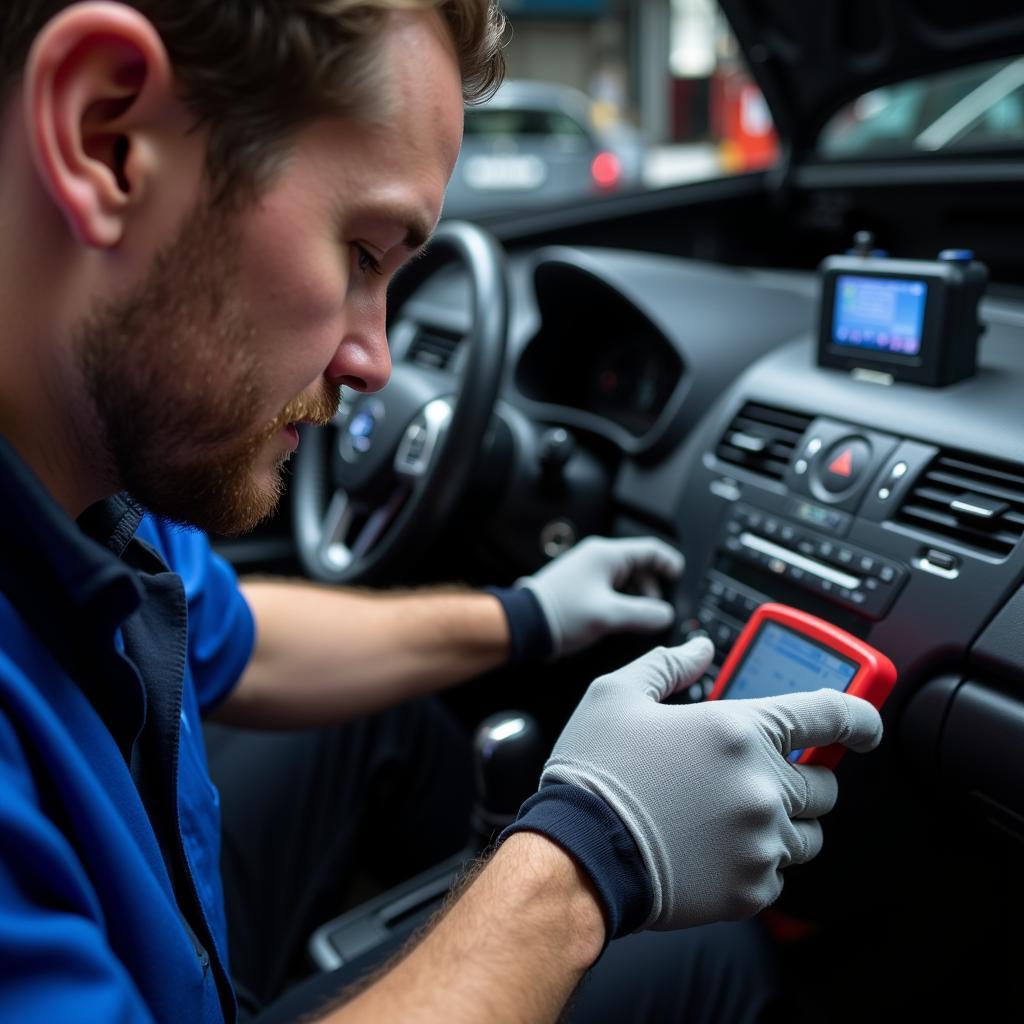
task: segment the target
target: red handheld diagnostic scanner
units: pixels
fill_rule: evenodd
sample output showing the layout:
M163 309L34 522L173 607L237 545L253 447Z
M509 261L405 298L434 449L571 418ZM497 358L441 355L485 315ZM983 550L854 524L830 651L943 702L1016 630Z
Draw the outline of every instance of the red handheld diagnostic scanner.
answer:
M880 709L896 682L896 670L889 658L857 637L819 618L782 604L765 603L756 610L742 631L718 675L708 699L736 699L772 696L831 687L861 697ZM794 763L822 765L834 769L846 749L840 743L826 747L794 750L788 756Z

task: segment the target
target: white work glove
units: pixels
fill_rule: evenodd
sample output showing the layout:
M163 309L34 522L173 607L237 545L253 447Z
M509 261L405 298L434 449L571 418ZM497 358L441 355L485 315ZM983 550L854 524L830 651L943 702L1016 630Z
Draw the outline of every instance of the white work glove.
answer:
M515 585L526 587L535 595L545 616L553 642L552 655L556 657L579 651L612 632L627 631L654 633L666 628L674 621L675 611L671 604L657 597L627 595L617 589L638 574L657 575L673 580L681 574L685 563L682 555L669 545L655 538L613 539L591 536L564 553L531 576L519 579Z
M794 765L785 759L790 750L839 742L857 751L869 751L880 742L883 727L877 710L867 702L832 689L749 700L725 700L693 705L667 705L658 702L701 677L711 659L713 645L703 637L676 648L658 648L623 668L593 682L559 738L542 772L541 786L560 783L583 787L609 804L633 836L651 880L655 898L644 928L670 929L751 916L776 900L783 886L782 869L812 859L823 845L819 818L834 806L837 796L836 776L825 767Z

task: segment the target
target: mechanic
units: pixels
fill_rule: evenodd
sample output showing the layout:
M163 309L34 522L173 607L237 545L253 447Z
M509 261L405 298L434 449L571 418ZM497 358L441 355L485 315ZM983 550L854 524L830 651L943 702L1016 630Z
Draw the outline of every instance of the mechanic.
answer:
M590 542L507 592L369 596L266 581L239 586L196 528L244 532L274 509L298 422L327 423L343 387L372 392L389 379L384 300L388 278L428 240L460 145L463 99L483 95L500 76L501 15L484 0L94 0L8 0L0 17L3 161L0 167L3 339L0 349L0 774L0 1020L219 1021L237 1016L219 859L219 798L208 777L200 717L275 730L336 725L471 677L505 661L569 652L616 628L660 630L672 615L666 604L618 594L613 585L638 564L672 575L679 557L655 541ZM535 793L493 854L428 933L385 970L322 1011L322 1020L554 1020L611 939L644 929L669 930L752 915L779 895L784 867L814 857L837 786L830 771L788 764L786 748L840 742L865 751L880 741L881 721L870 705L832 691L683 708L659 701L703 674L711 645L697 641L652 653L593 683L556 744ZM254 969L246 943L284 944L275 916L236 904L294 884L293 814L303 795L284 786L284 804L262 814L272 845L257 881L230 883L227 905L255 935L235 934L230 954ZM335 770L314 799L359 767L357 745L444 759L444 735L430 746L422 703L409 715L353 724L313 773ZM728 1019L723 1003L704 1002L707 1019ZM402 810L417 825L411 791ZM668 988L684 989L678 965Z

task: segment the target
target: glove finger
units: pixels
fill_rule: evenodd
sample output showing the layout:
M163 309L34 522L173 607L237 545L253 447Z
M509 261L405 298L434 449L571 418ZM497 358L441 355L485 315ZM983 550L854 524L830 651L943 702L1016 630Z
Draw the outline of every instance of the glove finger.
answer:
M788 771L795 780L798 794L789 813L792 818L811 819L820 817L832 810L838 797L838 783L833 771L821 766L801 765L787 765Z
M791 842L786 844L790 849L792 864L803 864L811 860L819 854L823 845L823 833L820 823L816 820L797 820L791 822L792 830Z
M609 625L617 629L624 629L642 632L656 632L669 626L675 620L675 608L669 603L658 599L625 595L618 595L609 602Z
M713 644L706 638L698 638L676 647L658 647L613 673L600 678L594 685L615 690L626 688L638 693L651 700L660 702L676 691L689 685L702 675L712 660L714 649Z
M818 691L797 693L757 700L765 723L782 753L787 754L794 749L840 743L858 752L865 752L877 746L882 737L882 722L878 711L868 702L833 689L823 689Z
M682 572L685 566L685 559L679 551L665 542L653 537L608 539L605 550L607 555L613 562L617 581L622 582L631 573L639 569L653 569L660 574L672 579L677 578Z

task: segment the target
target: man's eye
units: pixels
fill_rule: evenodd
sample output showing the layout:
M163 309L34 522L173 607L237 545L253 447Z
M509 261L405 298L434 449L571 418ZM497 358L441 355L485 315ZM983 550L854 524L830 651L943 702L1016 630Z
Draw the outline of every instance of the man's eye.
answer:
M370 272L379 275L383 273L380 262L364 247L356 242L355 247L357 259L357 265L360 271L365 273Z

